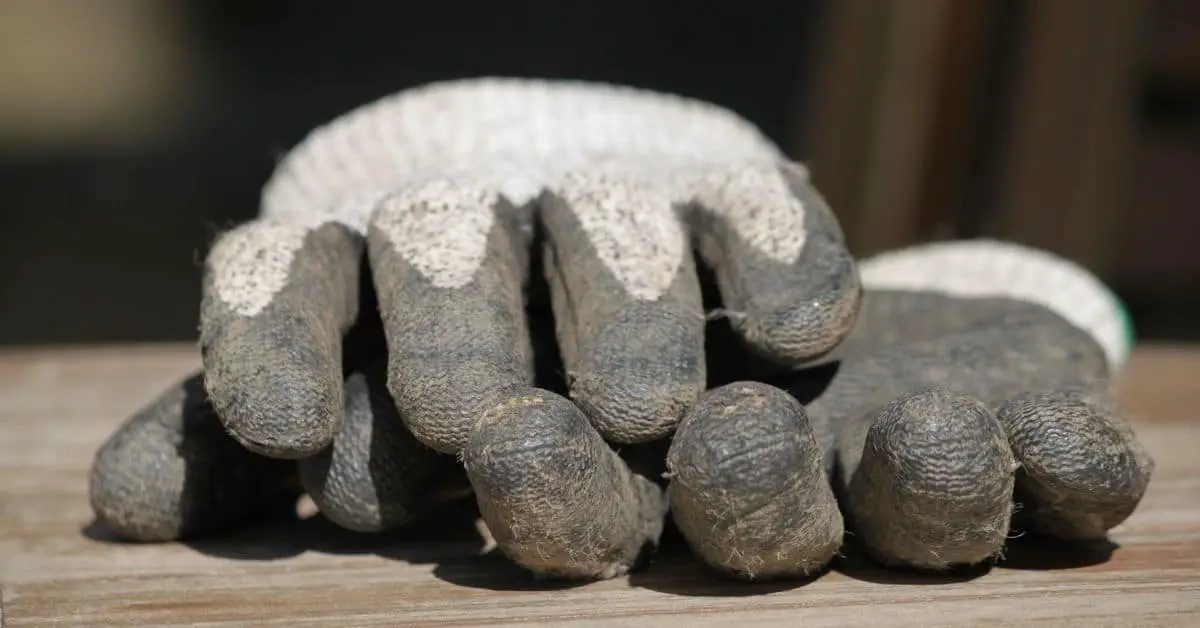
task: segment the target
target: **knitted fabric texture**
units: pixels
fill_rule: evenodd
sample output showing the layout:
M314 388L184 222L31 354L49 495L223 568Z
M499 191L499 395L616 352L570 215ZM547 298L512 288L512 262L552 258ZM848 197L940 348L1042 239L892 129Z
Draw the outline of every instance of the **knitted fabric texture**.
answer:
M688 245L674 206L695 201L720 214L745 241L776 262L793 263L805 243L804 208L774 169L785 157L753 125L729 111L704 102L632 88L588 83L493 78L438 83L405 91L347 113L315 131L285 157L264 189L261 213L264 224L258 232L221 241L212 254L218 292L233 309L249 316L262 310L288 279L287 269L307 230L333 220L363 234L382 206L394 207L376 225L425 277L440 287L460 287L470 281L483 258L499 195L520 206L551 189L567 199L605 266L636 297L652 301L664 293L678 270Z

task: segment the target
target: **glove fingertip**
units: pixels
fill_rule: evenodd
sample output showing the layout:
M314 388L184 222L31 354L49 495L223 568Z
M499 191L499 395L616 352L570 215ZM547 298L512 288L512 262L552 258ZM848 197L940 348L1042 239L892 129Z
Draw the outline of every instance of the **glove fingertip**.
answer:
M361 239L341 225L329 223L315 229L260 220L242 226L222 237L209 255L201 311L201 338L206 386L218 413L230 433L246 448L264 455L283 458L303 458L328 446L341 421L343 337L357 318Z
M855 265L834 215L801 171L794 171L785 164L734 167L709 176L697 189L698 210L693 215L700 254L715 275L723 305L732 327L757 351L782 363L796 364L813 360L831 351L849 334L861 303L862 290Z
M244 449L225 432L207 398L199 373L172 386L121 426L98 450L89 476L89 501L97 522L123 539L147 542L171 541L202 535L270 509L294 506L298 491L292 463L263 457Z

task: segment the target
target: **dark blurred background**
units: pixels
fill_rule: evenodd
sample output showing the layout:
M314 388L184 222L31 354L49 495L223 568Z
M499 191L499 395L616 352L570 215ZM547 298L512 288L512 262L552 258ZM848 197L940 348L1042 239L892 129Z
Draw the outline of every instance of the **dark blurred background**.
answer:
M705 3L676 1L326 2L239 0L0 0L0 344L193 340L197 318L201 260L214 233L251 216L275 159L313 127L357 105L403 88L434 80L487 74L597 79L671 91L720 103L743 114L810 167L860 255L931 238L996 236L1043 247L1080 261L1114 286L1131 307L1143 338L1200 338L1200 212L1200 3L1192 0L809 0Z

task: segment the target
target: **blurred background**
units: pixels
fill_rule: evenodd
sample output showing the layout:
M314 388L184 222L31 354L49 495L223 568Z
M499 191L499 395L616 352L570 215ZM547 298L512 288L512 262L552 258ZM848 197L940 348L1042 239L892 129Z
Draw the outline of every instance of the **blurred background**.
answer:
M676 1L326 2L247 0L0 0L0 344L195 340L201 261L215 233L251 216L275 160L314 126L367 101L427 81L487 74L597 79L671 91L720 103L747 117L810 168L859 255L933 238L996 236L1046 248L1079 261L1118 289L1144 338L1200 339L1200 185L1200 2L1192 0L811 0L705 3Z

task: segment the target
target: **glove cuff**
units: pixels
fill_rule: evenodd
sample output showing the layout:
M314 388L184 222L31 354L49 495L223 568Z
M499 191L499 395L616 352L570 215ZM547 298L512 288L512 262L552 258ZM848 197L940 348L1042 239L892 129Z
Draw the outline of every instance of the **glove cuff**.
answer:
M466 178L502 192L513 202L521 205L569 171L624 166L635 172L667 177L676 172L723 165L779 161L783 153L754 126L733 112L710 103L641 89L598 83L505 78L484 78L439 82L407 90L355 109L316 129L284 158L263 191L262 215L293 223L317 224L332 219L362 230L372 207L382 195L432 179Z

